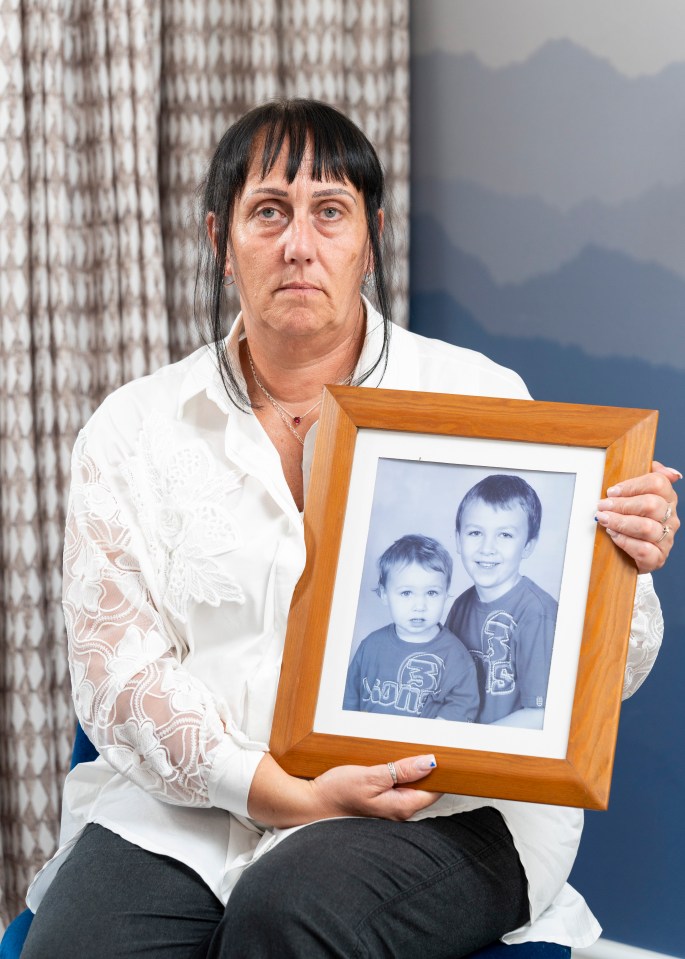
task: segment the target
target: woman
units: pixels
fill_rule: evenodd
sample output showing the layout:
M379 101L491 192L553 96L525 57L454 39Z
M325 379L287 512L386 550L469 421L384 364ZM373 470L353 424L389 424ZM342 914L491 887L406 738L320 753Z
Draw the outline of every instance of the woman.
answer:
M65 602L76 712L102 758L71 773L65 788L63 848L33 884L28 903L39 908L23 955L193 957L464 955L504 935L511 942L543 938L587 946L599 931L580 896L565 885L580 836L580 811L454 796L400 787L428 776L433 757L418 756L375 767L339 767L309 782L286 775L266 751L290 598L306 561L301 515L323 385L331 382L526 398L521 379L482 356L391 328L382 254L383 176L374 150L355 125L330 107L307 100L257 107L226 132L209 167L203 212L209 241L207 299L217 357L207 349L115 392L93 417L76 442L65 554ZM656 465L654 473L622 483L599 507L598 520L645 574L664 564L679 524L671 482L679 474ZM648 577L641 577L630 653L631 677L647 674L662 634L658 606ZM242 310L225 341L220 336L222 286L236 283ZM359 293L372 276L381 315Z

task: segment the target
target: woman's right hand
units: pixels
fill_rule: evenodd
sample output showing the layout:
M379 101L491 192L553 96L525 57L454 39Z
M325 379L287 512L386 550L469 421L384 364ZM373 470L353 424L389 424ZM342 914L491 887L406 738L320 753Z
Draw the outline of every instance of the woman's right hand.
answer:
M266 825L285 828L327 818L347 816L366 816L403 821L430 805L440 797L440 793L410 788L403 788L403 784L416 782L428 775L435 766L434 757L425 755L405 758L393 762L398 782L395 786L388 764L363 766L351 765L335 767L312 780L299 779L284 772L270 754L266 754L257 768L248 796L248 811L251 818Z

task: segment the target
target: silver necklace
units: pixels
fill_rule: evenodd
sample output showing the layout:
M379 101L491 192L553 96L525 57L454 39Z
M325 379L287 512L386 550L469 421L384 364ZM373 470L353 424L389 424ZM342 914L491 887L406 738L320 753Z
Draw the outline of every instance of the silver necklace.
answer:
M263 393L271 404L278 415L288 429L301 445L304 446L304 440L294 428L294 425L300 425L301 421L318 407L322 402L322 397L311 407L305 412L299 415L294 415L283 407L269 392L257 376L248 342L246 342L246 348L248 360L253 378L258 387ZM340 385L350 385L353 379L354 373L353 369L348 376L344 379Z
M249 363L253 377L257 385L260 389L267 397L277 410L291 419L294 425L300 425L301 421L318 407L323 402L321 398L306 411L298 415L292 413L283 407L268 391L259 379L256 373L249 346L246 346Z
M322 402L321 398L311 407L305 412L299 415L295 415L286 409L279 403L275 399L261 382L257 375L249 347L246 343L247 355L252 375L256 384L266 397L288 429L303 447L305 442L293 426L299 426L303 419L315 410Z
M288 418L279 408L275 400L265 391L264 392L267 397L274 407L275 411L289 431L296 439L303 448L304 446L304 441L291 424Z

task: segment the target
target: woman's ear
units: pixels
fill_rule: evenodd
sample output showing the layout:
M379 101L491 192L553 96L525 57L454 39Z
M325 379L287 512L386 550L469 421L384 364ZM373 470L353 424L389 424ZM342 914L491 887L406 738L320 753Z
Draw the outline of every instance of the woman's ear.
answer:
M217 255L216 220L215 212L209 212L206 217L205 221L209 240L212 246L215 256ZM233 272L230 260L230 255L227 249L224 270L224 278L232 276Z
M206 216L205 220L208 237L215 254L217 254L217 245L215 227L216 218L214 212L209 212Z

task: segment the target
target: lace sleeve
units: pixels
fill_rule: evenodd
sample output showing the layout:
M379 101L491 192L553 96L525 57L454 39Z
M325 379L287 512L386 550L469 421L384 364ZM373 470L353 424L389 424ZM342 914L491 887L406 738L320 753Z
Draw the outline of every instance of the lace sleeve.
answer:
M653 587L651 574L638 575L625 675L623 694L624 700L633 695L640 687L653 667L662 642L664 626L660 604Z
M79 720L94 745L111 766L151 794L167 802L195 806L220 805L212 794L212 767L215 763L225 771L233 751L239 750L246 737L236 728L227 727L210 691L180 666L181 655L152 600L131 544L132 534L123 520L116 497L87 451L82 433L74 453L72 482L66 532L64 564L64 606L74 702Z

